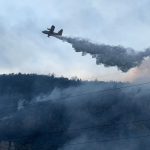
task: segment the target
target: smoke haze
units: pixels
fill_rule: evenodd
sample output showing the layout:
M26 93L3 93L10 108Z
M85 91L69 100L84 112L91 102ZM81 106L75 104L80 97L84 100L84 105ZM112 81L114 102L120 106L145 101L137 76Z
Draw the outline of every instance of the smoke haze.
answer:
M150 145L149 135L150 133L149 97L150 97L149 88L150 88L149 84L127 88L122 88L115 90L117 87L132 86L132 84L112 82L83 82L76 84L77 81L71 82L68 86L64 87L66 79L61 79L53 78L49 81L44 82L41 76L36 82L35 78L32 83L29 75L19 79L19 88L9 86L9 94L6 86L3 90L3 95L0 99L1 107L0 139L3 141L8 140L13 142L18 146L20 144L22 150L24 145L28 147L27 150L32 148L32 150L42 149L45 150L51 149L58 150L66 150L71 149L82 150L80 149L109 150L125 149L132 150L142 150L140 149L148 150ZM51 89L47 94L42 93L45 91L43 87L47 86L48 83L50 83L48 87ZM14 94L10 94L13 89L18 89ZM24 84L25 80L31 81L26 85ZM34 91L38 91L38 94L33 95ZM8 80L11 82L15 79ZM25 88L30 86L33 88ZM10 107L11 103L14 107ZM32 95L28 96L29 93Z

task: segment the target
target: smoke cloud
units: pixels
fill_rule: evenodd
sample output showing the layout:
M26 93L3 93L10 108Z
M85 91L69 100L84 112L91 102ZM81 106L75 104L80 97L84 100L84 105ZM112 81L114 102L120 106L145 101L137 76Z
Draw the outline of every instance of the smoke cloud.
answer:
M129 77L131 80L137 81L141 81L145 82L146 81L150 81L150 75L149 77L150 71L150 58L146 59L145 59L141 65L137 68L135 68L130 72Z
M149 57L150 55L150 50L148 47L145 51L139 52L137 52L133 49L129 48L125 48L121 46L113 46L102 44L95 44L87 40L82 39L78 38L64 37L66 36L60 37L57 36L55 37L63 41L70 43L77 53L78 52L82 52L82 54L83 56L87 54L93 55L91 56L96 59L96 63L97 65L102 64L107 67L113 66L117 66L118 69L124 71L122 72L126 72L130 69L140 65L144 59L145 57Z

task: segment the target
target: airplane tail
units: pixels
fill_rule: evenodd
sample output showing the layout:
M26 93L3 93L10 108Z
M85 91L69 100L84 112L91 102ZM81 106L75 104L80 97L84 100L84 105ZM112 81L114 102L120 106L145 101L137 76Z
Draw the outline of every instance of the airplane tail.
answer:
M61 36L63 32L63 29L62 29L58 32L58 36L59 34Z

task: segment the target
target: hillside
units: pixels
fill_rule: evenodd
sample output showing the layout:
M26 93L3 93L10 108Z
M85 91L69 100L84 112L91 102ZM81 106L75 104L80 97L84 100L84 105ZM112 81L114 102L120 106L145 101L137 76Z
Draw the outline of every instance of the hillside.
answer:
M118 147L133 150L133 143L131 142L134 138L143 136L149 132L149 122L147 121L150 117L149 113L150 109L149 105L150 105L149 99L150 95L149 90L149 84L142 86L132 86L132 84L112 82L91 82L76 80L69 80L68 78L41 75L29 74L12 74L8 75L0 75L0 150L39 150L37 149L47 150L51 149L56 150L70 149L71 146L74 149L93 149L97 150L101 149L110 150L113 144L113 149L117 149ZM143 140L137 139L134 149L140 150L143 144L150 146L149 142L149 138L144 138ZM102 141L106 140L110 141L116 139L115 143ZM120 143L120 139L125 139L125 142ZM122 88L128 85L130 88Z

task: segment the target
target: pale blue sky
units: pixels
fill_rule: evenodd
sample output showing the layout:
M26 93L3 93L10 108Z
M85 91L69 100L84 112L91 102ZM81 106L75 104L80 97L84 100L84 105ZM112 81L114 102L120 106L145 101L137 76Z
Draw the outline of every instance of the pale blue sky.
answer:
M61 42L54 38L48 38L40 32L53 24L56 26L56 31L63 27L64 31L64 35L85 38L98 43L103 43L113 45L121 45L125 47L131 47L139 51L150 46L150 1L148 0L94 0L12 0L0 0L0 53L1 51L0 60L0 73L10 73L15 72L48 74L49 73L54 73L59 76L63 75L67 77L76 76L83 79L93 79L95 78L107 80L125 80L131 73L123 73L114 67L105 68L103 65L97 66L94 59L93 59L88 55L83 57L80 53L75 53L70 44Z

